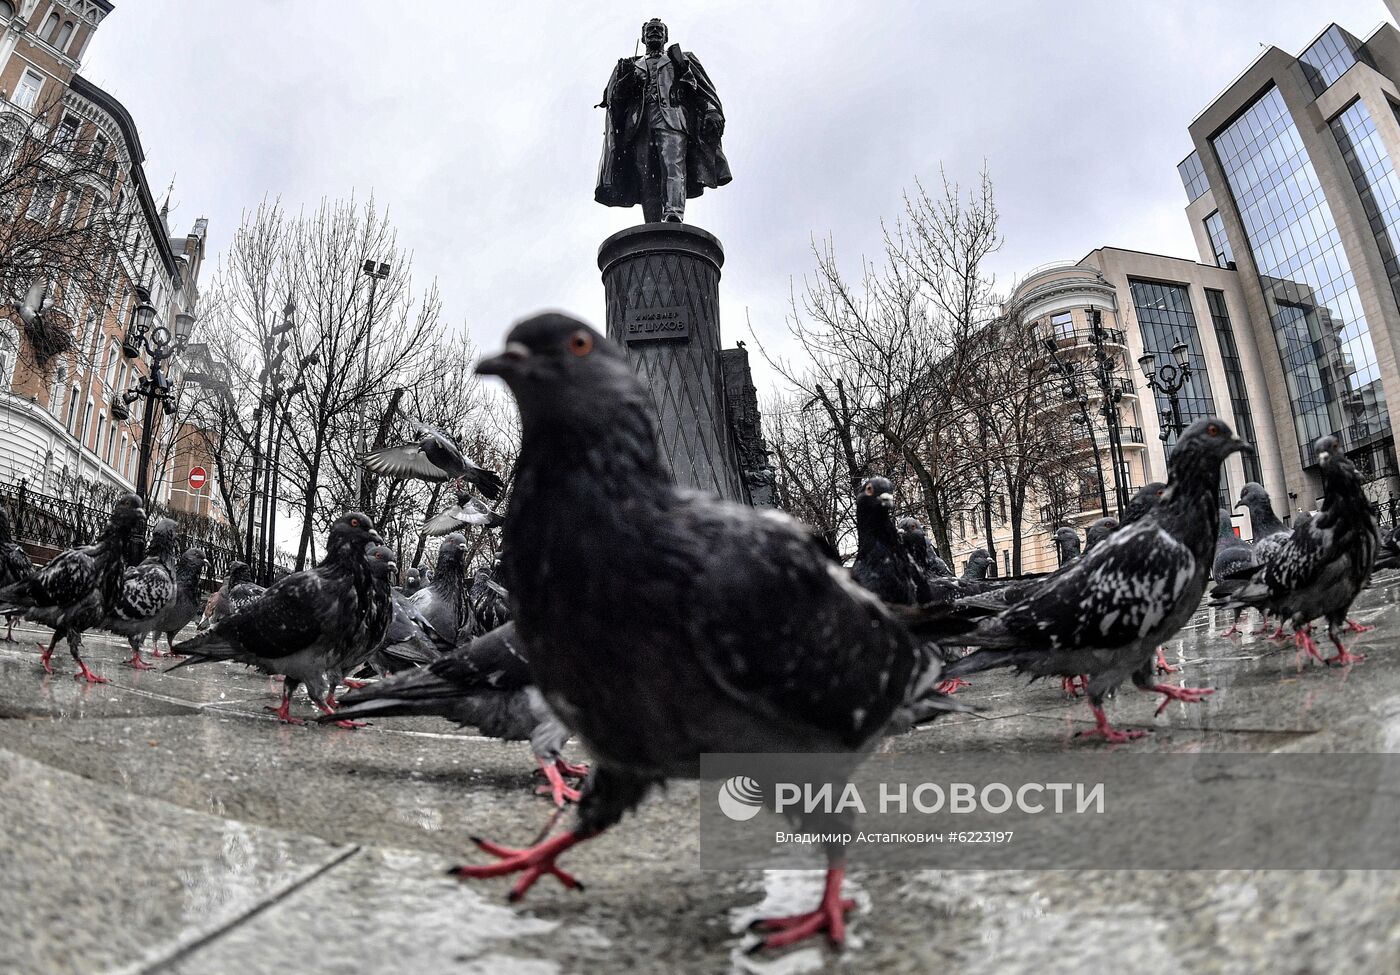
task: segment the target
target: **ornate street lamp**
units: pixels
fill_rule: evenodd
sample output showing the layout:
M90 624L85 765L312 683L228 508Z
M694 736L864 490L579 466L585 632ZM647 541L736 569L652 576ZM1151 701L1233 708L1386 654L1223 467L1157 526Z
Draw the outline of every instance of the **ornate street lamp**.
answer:
M1160 439L1165 444L1172 435L1179 436L1184 428L1178 394L1192 376L1192 370L1189 359L1190 352L1189 345L1178 337L1170 351L1175 361L1158 364L1156 353L1146 352L1137 360L1149 389L1168 397L1170 407L1160 411L1161 425Z
M140 378L135 385L121 396L123 404L129 405L142 398L146 399L139 455L136 491L145 503L149 500L149 467L152 452L157 402L166 415L174 415L177 408L177 397L172 384L162 369L163 362L184 351L189 342L195 322L195 317L182 311L175 316L175 333L163 325L152 326L156 316L156 308L151 304L149 289L138 285L136 289L138 303L132 310L127 332L122 345L123 354L128 358L136 358L144 351L150 361L149 376Z

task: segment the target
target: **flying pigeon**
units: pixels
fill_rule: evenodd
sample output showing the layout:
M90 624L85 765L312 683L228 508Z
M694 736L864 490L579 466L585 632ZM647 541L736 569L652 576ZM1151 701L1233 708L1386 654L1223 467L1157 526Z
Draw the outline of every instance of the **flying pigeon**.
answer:
M548 789L558 807L569 801L578 801L579 793L565 782L565 778L586 776L587 768L567 763L561 753L571 734L551 711L533 682L523 646L513 624L509 623L475 639L463 632L461 642L449 653L425 665L352 692L342 699L336 716L351 718L369 718L402 715L435 715L479 730L483 735L507 741L529 741L538 767L548 781Z
M624 352L589 327L562 314L544 314L514 326L503 352L478 364L478 373L502 377L518 402L523 442L502 540L509 555L508 584L516 629L528 649L531 672L549 707L577 734L595 761L572 829L520 850L477 841L498 863L457 867L458 877L490 877L521 873L511 897L517 899L547 873L573 889L579 883L556 864L561 853L609 828L666 778L694 776L704 753L805 751L857 755L871 746L908 699L940 704L932 689L941 671L936 656L925 653L878 599L854 582L795 519L677 487L656 442L653 401ZM840 897L844 866L841 845L832 844L824 893L816 911L767 923L772 948L822 933L840 945L851 902Z
M205 606L203 615L197 628L201 633L211 625L243 608L264 591L265 587L253 582L250 566L241 561L234 561L230 564L228 574L222 586L211 595Z
M465 537L459 533L452 533L443 538L438 551L437 564L431 581L409 598L427 620L435 633L441 635L444 641L442 649L451 649L453 636L472 619L469 597L469 587L465 571Z
M1130 524L1138 520L1159 503L1167 485L1162 482L1149 482L1136 492L1125 506L1124 514L1120 522L1120 527Z
M1152 668L1154 649L1179 630L1199 606L1209 575L1217 530L1219 468L1228 455L1248 447L1220 417L1196 421L1181 435L1168 463L1170 479L1158 505L1129 526L1122 528L1024 599L979 622L972 632L958 634L957 641L980 649L950 665L945 673L952 677L1007 665L1039 677L1088 675L1087 697L1097 725L1088 734L1119 742L1143 735L1111 727L1102 707L1103 698L1129 676L1139 689L1164 694L1163 708L1169 700L1198 701L1211 690L1155 684ZM932 622L932 632L955 621Z
M1120 524L1118 519L1113 517L1102 517L1091 523L1086 530L1085 536L1084 551L1091 551L1096 545L1104 540L1118 528Z
M33 563L28 554L21 545L13 541L8 516L0 508L0 589L31 578L35 571ZM15 642L12 633L14 620L24 613L17 610L6 614L7 631L2 642Z
M906 550L893 518L894 492L892 483L886 478L877 476L865 479L857 490L856 503L857 552L851 570L852 578L889 605L907 605L928 602L931 598L927 579Z
M1217 588L1242 570L1257 567L1253 547L1234 532L1229 509L1220 508L1219 512L1220 524L1211 576ZM1238 624L1243 607L1237 607L1230 626L1220 633L1223 638L1242 634Z
M364 553L368 543L383 544L368 515L351 510L331 524L322 562L312 569L283 576L243 607L218 621L201 634L175 646L174 652L191 655L171 669L225 659L242 663L268 674L285 674L281 704L274 711L284 723L303 723L290 715L291 696L303 683L316 706L329 712L327 672L342 656L368 644L373 648L382 638L391 614L387 591L381 600Z
M1321 511L1311 519L1301 520L1260 563L1249 584L1235 592L1231 604L1265 609L1293 625L1296 646L1317 660L1323 659L1310 632L1312 620L1320 617L1328 620L1328 635L1338 653L1324 662L1338 666L1362 661L1365 657L1348 652L1339 635L1347 623L1347 613L1358 592L1368 584L1379 542L1374 512L1364 493L1360 475L1334 435L1318 439L1314 448L1320 466L1324 495ZM1256 559L1261 545L1255 544Z
M100 623L101 627L120 636L127 637L132 649L132 656L123 662L138 670L153 669L142 657L140 647L146 633L150 632L152 622L175 601L177 594L175 570L178 540L178 527L174 519L162 518L155 523L144 560L125 569L106 616Z
M1059 549L1062 564L1073 561L1081 556L1081 541L1079 535L1072 527L1062 526L1055 530L1054 537Z
M422 525L425 535L440 536L471 526L491 528L499 527L505 521L499 514L490 508L468 490L457 491L455 503L429 519Z
M950 577L952 572L930 543L926 531L916 518L903 517L897 523L904 546L927 577Z
M46 623L54 628L53 638L43 650L41 661L46 672L51 673L50 657L58 640L66 638L70 653L80 669L74 677L92 683L107 683L107 679L93 674L81 657L83 631L99 624L113 609L130 553L144 539L146 516L140 498L134 494L126 494L117 499L105 528L93 544L63 551L31 577L0 590L0 613L23 610L28 618Z
M488 500L499 499L503 486L500 477L495 473L480 467L464 456L450 436L421 422L413 421L411 425L412 441L396 446L385 447L366 454L362 459L363 466L372 473L399 478L412 478L432 482L456 479L475 485Z

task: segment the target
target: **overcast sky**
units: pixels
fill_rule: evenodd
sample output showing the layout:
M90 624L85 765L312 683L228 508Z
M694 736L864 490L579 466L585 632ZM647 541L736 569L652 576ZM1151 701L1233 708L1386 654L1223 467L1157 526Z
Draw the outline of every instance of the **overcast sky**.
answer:
M483 350L496 348L511 320L543 307L562 307L601 327L603 295L594 258L601 239L641 219L641 211L600 207L591 200L602 133L601 89L617 57L632 54L642 20L661 15L677 41L704 62L725 105L733 184L688 203L686 218L720 237L728 254L721 285L725 345L746 337L746 315L763 335L780 335L790 284L811 269L810 238L831 235L848 266L879 249L879 220L899 212L901 192L917 177L935 181L940 163L953 178L969 184L985 160L994 178L1006 242L994 265L1003 288L1036 264L1079 257L1103 244L1196 258L1175 165L1188 151L1187 123L1270 43L1296 55L1332 19L1363 38L1388 15L1381 0L1161 0L1018 0L1014 2L847 2L494 3L424 0L395 4L354 0L119 0L91 45L81 73L125 103L138 123L156 196L174 179L172 227L180 233L199 215L210 218L210 251L222 252L244 209L277 195L291 208L369 191L388 207L420 277L438 277L450 322L463 323Z

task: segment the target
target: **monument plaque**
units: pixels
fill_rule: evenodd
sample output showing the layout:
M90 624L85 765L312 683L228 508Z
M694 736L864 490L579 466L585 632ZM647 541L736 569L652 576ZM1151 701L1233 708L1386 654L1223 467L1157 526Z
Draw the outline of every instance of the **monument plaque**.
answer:
M624 313L622 339L630 345L637 342L670 339L690 339L690 324L687 310L683 305L657 308L629 308Z

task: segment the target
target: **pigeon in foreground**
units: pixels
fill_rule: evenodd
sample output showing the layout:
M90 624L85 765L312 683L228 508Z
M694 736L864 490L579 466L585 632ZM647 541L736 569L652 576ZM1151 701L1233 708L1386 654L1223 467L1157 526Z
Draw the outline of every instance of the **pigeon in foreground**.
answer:
M468 526L492 528L499 527L505 519L485 504L469 490L457 491L455 503L427 520L422 527L425 534L432 536L440 536L459 531Z
M1210 689L1181 688L1155 683L1152 669L1154 650L1182 627L1198 607L1209 576L1219 518L1216 497L1220 467L1227 456L1247 447L1221 418L1196 420L1181 436L1168 462L1170 480L1159 504L1139 520L1123 528L1025 598L956 637L957 642L980 648L946 668L951 677L999 667L1012 667L1036 676L1089 677L1087 693L1096 728L1083 734L1121 743L1141 735L1141 731L1124 732L1111 726L1102 708L1104 697L1129 677L1140 690L1164 694L1163 708L1171 700L1198 702Z
M409 597L443 641L441 648L446 651L451 648L453 635L473 618L469 601L469 585L465 574L466 538L458 532L444 536L438 551L437 563L430 582Z
M1081 541L1079 535L1073 528L1066 526L1061 526L1054 531L1054 538L1059 550L1061 564L1072 562L1081 556Z
M904 546L927 577L951 577L952 572L931 544L925 529L919 521L911 517L903 517L897 523Z
M13 541L8 516L0 508L0 589L31 578L35 570L32 560L22 546ZM12 633L14 620L24 612L16 610L5 614L7 630L2 642L15 642Z
M173 651L190 656L170 669L221 660L241 662L268 674L285 674L281 703L274 711L283 723L304 723L290 715L291 698L297 686L305 684L314 703L323 711L329 711L327 673L340 657L367 644L373 648L382 638L390 617L389 600L375 598L375 585L365 553L368 543L383 544L369 517L355 510L339 517L329 530L323 561L313 569L284 575L242 608L214 624L203 633L176 646Z
M1120 524L1118 519L1113 517L1102 517L1091 523L1086 530L1085 535L1084 551L1090 551L1098 544L1103 541L1117 529Z
M1266 610L1292 624L1298 649L1316 659L1324 661L1310 632L1312 620L1321 617L1328 621L1328 636L1338 653L1324 662L1335 665L1358 663L1365 657L1350 653L1342 643L1341 633L1347 625L1347 613L1357 594L1369 581L1379 543L1374 512L1363 490L1361 476L1335 436L1320 438L1315 445L1325 495L1320 512L1310 519L1302 519L1260 563L1249 584L1235 592L1229 605L1250 606ZM1364 629L1351 623L1351 629Z
M477 841L498 863L456 867L459 878L521 874L510 895L516 900L547 873L573 889L579 883L556 864L561 853L611 827L661 781L698 774L701 754L743 752L861 753L877 741L892 717L912 699L963 711L951 699L931 697L941 669L880 602L834 564L805 527L776 511L760 511L676 486L657 446L652 396L621 349L568 315L544 314L514 326L503 352L478 364L478 372L503 378L518 402L523 442L502 542L510 556L509 587L515 625L528 651L531 672L548 705L579 737L595 761L572 828L523 850ZM819 906L810 913L764 922L772 948L824 933L835 945L844 941L845 914L854 904L842 898L843 847L827 845L828 873Z
M264 591L264 587L252 581L252 575L250 567L242 561L233 561L230 565L228 574L222 586L211 595L205 606L203 615L197 627L198 631L202 632L214 623L240 610Z
M106 616L99 626L117 635L127 637L133 653L124 663L138 670L153 669L142 657L140 647L155 618L173 604L177 596L175 565L177 557L178 527L174 519L162 518L156 522L143 560L125 570Z
M411 428L412 441L396 446L383 447L362 457L362 465L372 473L399 478L412 478L432 482L456 479L475 485L489 501L500 497L503 485L499 476L467 459L450 436L421 422L412 422Z
M476 638L462 634L462 641L449 653L425 665L346 694L336 715L353 719L406 715L435 715L479 730L483 735L507 741L529 741L539 769L548 781L547 789L557 806L579 799L579 793L565 782L565 777L581 777L587 774L587 767L566 763L561 753L571 734L551 711L534 685L526 657L514 625L509 624Z
M887 478L877 476L865 479L857 490L855 503L857 536L857 552L851 568L852 578L887 604L896 605L910 605L929 602L931 598L927 579L905 548L893 518L894 488Z
M139 545L145 533L146 517L140 498L128 493L117 500L105 528L93 544L63 551L31 577L0 590L0 614L22 609L27 617L46 623L54 628L53 638L43 650L41 661L46 672L52 673L50 658L57 641L66 638L70 653L80 669L74 677L92 683L108 683L107 679L93 674L81 657L83 631L101 622L114 606L130 552Z

